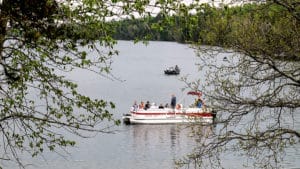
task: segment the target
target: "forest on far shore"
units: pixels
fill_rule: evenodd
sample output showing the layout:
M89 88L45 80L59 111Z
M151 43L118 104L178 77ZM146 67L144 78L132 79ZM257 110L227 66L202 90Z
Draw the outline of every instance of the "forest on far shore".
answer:
M293 17L284 6L272 3L267 3L263 4L246 4L242 6L229 7L225 6L221 8L212 7L207 4L203 4L197 7L196 13L192 14L188 12L191 8L187 7L182 8L181 12L177 15L171 16L164 13L160 13L155 17L149 16L149 17L130 19L130 18L117 21L113 20L102 24L106 24L110 29L106 31L111 32L112 39L121 40L141 40L164 41L175 41L181 43L196 43L202 45L208 45L224 47L229 47L234 45L236 38L242 38L245 36L245 32L240 32L246 28L252 31L260 31L259 34L282 37L292 37L295 32ZM89 39L98 39L104 36L101 30L94 29L93 31L86 29L80 25L66 25L64 33L76 38ZM263 26L267 31L271 25L276 28L266 32L261 32ZM285 30L292 30L288 32Z
M197 43L205 45L226 46L226 44L235 38L238 32L239 26L251 21L258 24L267 22L271 25L282 24L289 22L289 18L285 18L284 14L280 15L281 11L287 10L282 6L274 4L246 4L242 6L230 7L225 6L221 8L212 7L207 4L202 4L197 10L198 12L194 14L189 14L187 9L183 9L183 15L170 16L160 12L156 17L150 17L139 19L125 19L121 21L113 21L110 23L115 29L113 38L120 40L143 40L166 41L175 41L181 43Z

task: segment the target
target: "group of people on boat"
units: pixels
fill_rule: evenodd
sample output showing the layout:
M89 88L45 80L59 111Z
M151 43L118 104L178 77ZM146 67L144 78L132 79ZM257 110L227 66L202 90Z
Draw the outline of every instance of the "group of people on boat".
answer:
M132 107L133 111L135 111L139 109L143 109L146 110L150 108L156 108L163 109L169 107L167 102L167 104L165 104L165 106L162 104L161 103L158 107L156 104L157 103L152 102L154 103L150 104L150 101L147 101L146 103L142 101L141 100L140 104L136 104L138 103L135 101Z
M150 108L156 108L160 109L169 108L176 109L180 109L182 108L182 104L177 104L176 101L176 97L173 93L172 95L170 105L170 107L168 103L164 104L166 105L160 104L158 107L154 101L151 105L149 100L145 103L144 101L141 101L139 105L137 102L138 101L134 101L132 108L133 111L137 111L139 108L140 110L142 109L146 110ZM200 96L195 100L194 106L198 108L202 108L204 105L204 103Z

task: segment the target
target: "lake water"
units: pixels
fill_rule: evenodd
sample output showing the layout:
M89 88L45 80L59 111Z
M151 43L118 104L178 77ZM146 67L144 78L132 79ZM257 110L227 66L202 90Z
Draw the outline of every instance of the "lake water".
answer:
M147 101L159 103L166 103L170 102L171 94L176 94L177 100L185 104L190 104L193 98L184 97L187 91L181 91L185 84L178 79L182 76L188 75L189 79L201 78L203 74L198 72L196 64L198 60L193 50L186 45L170 42L151 42L147 46L126 41L120 41L116 47L120 52L119 56L115 56L112 66L113 69L112 74L122 80L111 80L83 71L78 71L68 75L72 79L78 82L80 87L80 91L94 98L101 98L112 101L116 104L116 108L113 112L115 118L121 118L123 113L127 113L134 100L141 101ZM75 138L77 145L73 148L67 148L69 155L61 155L51 152L44 153L42 157L32 159L29 157L24 157L24 161L29 164L28 168L33 169L39 168L50 169L154 169L158 169L162 168L167 169L174 168L174 160L178 160L192 151L196 144L196 138L191 137L191 129L183 125L139 125L127 126L122 124L114 129L119 131L114 134L100 134L88 139ZM299 160L300 155L291 148L287 154L287 168L296 168L300 166ZM241 162L246 160L229 154L226 158L229 162L224 163L229 168L241 168ZM164 75L163 71L166 67L177 65L182 69L180 76L168 76ZM213 128L207 127L202 129L204 133L209 133ZM10 165L3 167L14 168L18 168Z

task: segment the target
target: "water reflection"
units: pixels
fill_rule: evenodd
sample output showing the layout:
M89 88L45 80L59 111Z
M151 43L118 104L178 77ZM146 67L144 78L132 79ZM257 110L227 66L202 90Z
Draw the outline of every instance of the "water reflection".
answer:
M148 166L153 164L146 164L151 163L155 160L162 165L169 166L166 168L170 168L170 163L175 160L177 160L190 153L195 147L199 142L202 138L209 136L213 132L214 128L213 126L191 125L135 125L131 126L128 126L129 134L132 138L132 146L139 161L144 161L144 165ZM144 166L140 166L141 168L146 167Z
M177 135L175 127L173 127L175 126L171 127L170 132L170 139L171 143L171 147L173 150L176 144L176 141Z
M214 126L210 125L204 126L206 125L179 125L173 124L175 125L133 125L131 129L132 135L134 139L134 145L139 145L154 144L164 143L169 140L171 148L183 142L187 143L191 140L198 140L200 136L201 137L206 137L210 135L213 131L214 130Z
M32 159L30 155L25 159L25 163L35 164L28 169L35 169L40 168L47 169L80 169L84 168L89 169L136 169L156 169L164 168L169 169L173 168L174 160L180 159L184 156L192 152L196 146L200 144L208 136L215 132L216 128L212 126L170 125L136 125L128 126L122 125L120 128L121 132L114 134L100 134L90 139L76 139L77 147L69 149L71 156L67 160L53 152L43 153L46 160L38 158ZM187 94L181 90L185 85L178 80L178 77L172 76L165 76L162 71L168 66L177 64L182 69L181 76L189 75L189 79L205 77L205 71L199 72L195 64L200 62L195 56L194 51L182 44L167 42L152 42L147 46L140 44L133 45L132 42L120 41L117 47L120 52L120 56L114 58L113 73L116 77L120 77L124 81L120 82L101 78L93 74L89 74L80 70L68 73L68 78L78 82L80 92L94 98L99 98L115 102L117 107L114 113L116 118L121 118L122 114L126 113L134 100L150 100L160 103L166 103L170 101L170 94L175 93L178 98ZM296 153L299 148L299 143L296 151L293 146L287 153L285 161L288 169L299 165L300 154ZM238 158L233 156L229 159L230 154L226 154L225 163L227 163L229 168L238 168L239 164L248 159L242 157ZM188 98L182 97L181 101L185 104L190 104L193 100ZM295 128L299 130L299 120L295 124ZM5 168L15 169L19 169L10 165ZM299 115L294 119L300 119ZM221 128L217 125L217 131Z

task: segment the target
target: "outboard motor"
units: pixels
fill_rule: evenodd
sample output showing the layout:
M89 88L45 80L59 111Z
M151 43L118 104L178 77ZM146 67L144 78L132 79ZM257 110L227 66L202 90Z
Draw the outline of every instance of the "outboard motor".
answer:
M124 114L123 119L123 123L127 125L131 124L130 123L130 118L131 114Z

